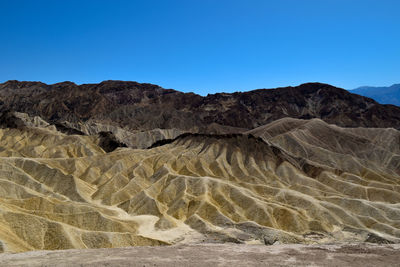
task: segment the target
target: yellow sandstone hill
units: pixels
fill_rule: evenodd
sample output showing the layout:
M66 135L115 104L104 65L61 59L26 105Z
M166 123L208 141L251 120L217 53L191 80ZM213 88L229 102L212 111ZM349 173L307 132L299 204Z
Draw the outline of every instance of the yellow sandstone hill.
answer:
M363 128L340 128L316 119L304 120L285 118L242 134L218 135L184 134L148 149L119 148L107 153L101 148L99 135L67 135L38 119L28 126L0 129L0 250L14 252L43 249L92 248L206 242L273 243L321 243L341 241L364 241L382 243L400 242L400 132L393 129ZM177 135L171 131L169 135L173 138Z

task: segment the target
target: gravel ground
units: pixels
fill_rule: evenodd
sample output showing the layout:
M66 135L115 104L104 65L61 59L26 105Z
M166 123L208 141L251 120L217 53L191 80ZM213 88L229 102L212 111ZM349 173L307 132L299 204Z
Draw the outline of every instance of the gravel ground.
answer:
M354 244L345 243L330 245L275 245L271 246L259 245L227 244L207 244L153 247L137 247L102 249L69 250L49 251L36 251L21 253L6 253L0 254L0 266L130 266L247 266L364 266L400 266L400 245Z

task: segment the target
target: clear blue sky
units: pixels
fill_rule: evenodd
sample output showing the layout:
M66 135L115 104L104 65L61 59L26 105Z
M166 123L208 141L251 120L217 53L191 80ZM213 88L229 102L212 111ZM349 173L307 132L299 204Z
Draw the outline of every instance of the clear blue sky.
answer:
M220 91L236 91L292 85L313 81L323 82L346 88L352 88L364 85L389 85L400 82L400 1L396 0L184 0L145 0L139 1L103 0L58 0L46 1L0 0L0 83L11 79L40 81L51 83L69 80L78 83L90 83L113 79L155 83L164 87L204 94Z

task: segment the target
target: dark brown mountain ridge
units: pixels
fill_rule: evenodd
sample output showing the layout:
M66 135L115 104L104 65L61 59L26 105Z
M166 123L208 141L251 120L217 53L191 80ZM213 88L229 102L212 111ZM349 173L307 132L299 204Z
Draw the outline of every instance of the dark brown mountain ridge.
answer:
M90 120L135 130L170 129L174 128L202 132L208 132L210 125L214 127L226 126L244 129L252 129L284 117L304 119L319 118L329 123L344 127L373 127L386 128L390 127L400 129L400 108L392 105L382 105L369 98L353 94L343 89L326 84L318 83L308 83L293 87L285 87L274 89L260 89L246 92L224 93L210 94L204 97L193 93L185 93L170 89L164 89L154 84L120 81L105 81L98 84L87 84L77 85L71 82L63 82L50 85L39 82L30 82L8 81L0 85L0 111L8 110L27 113L32 116L39 116L52 123L69 122L76 123Z

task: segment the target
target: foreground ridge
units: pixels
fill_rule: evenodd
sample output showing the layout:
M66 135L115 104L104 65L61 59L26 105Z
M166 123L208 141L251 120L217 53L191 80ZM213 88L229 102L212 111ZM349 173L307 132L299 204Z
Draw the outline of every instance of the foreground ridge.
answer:
M1 249L7 253L43 249L102 248L113 247L226 242L256 244L321 244L335 242L368 242L387 244L400 243L400 207L400 132L394 129L364 128L343 128L329 124L319 119L305 120L285 118L246 132L235 134L210 134L186 133L159 142L147 149L122 147L108 134L69 134L42 119L21 113L6 113L0 136L0 231Z

